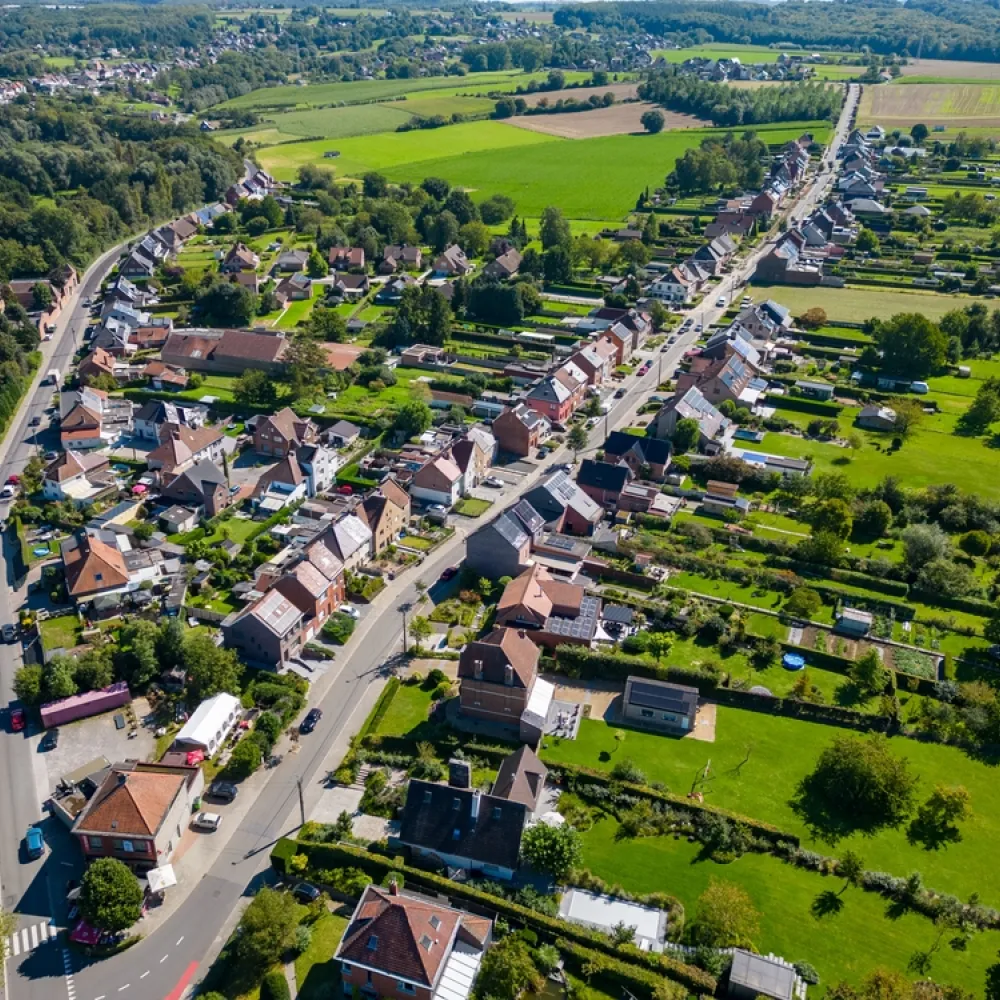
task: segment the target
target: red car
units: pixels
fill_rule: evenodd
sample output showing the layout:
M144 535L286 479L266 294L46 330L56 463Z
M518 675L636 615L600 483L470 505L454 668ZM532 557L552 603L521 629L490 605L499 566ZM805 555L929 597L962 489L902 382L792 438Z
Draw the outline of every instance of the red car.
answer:
M8 485L19 485L20 481L20 477L16 474L12 474L7 478L6 483Z
M353 488L349 485L343 485L338 488L336 492L342 495L349 496L353 494Z
M10 710L10 724L12 732L19 732L24 730L26 723L25 713L23 709L18 708Z
M441 574L440 578L442 581L446 581L450 580L456 576L458 572L458 567L451 566L453 567L447 567Z

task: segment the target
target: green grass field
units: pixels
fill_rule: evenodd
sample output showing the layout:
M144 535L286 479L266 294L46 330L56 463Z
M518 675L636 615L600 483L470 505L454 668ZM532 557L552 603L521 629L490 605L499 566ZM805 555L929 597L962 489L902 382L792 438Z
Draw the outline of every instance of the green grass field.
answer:
M717 710L717 737L713 743L667 737L630 729L618 750L614 737L615 725L585 719L577 741L548 741L541 758L609 771L617 760L629 758L644 770L648 781L663 781L672 792L686 796L707 761L711 760L710 779L700 788L709 803L757 818L799 835L806 847L835 856L850 848L862 855L868 868L904 876L918 869L929 886L964 897L978 891L987 905L1000 903L1000 869L982 864L1000 835L1000 802L995 789L996 769L954 748L897 738L890 742L893 752L909 760L912 771L919 776L917 799L923 802L937 784L963 784L970 793L973 816L962 828L963 840L939 851L927 851L908 842L905 828L883 831L873 836L851 835L833 846L812 836L805 822L790 804L800 780L811 771L819 754L840 731L832 726L720 706ZM749 760L737 769L750 750Z
M711 43L684 48L653 50L650 54L654 59L662 57L666 62L678 64L695 57L717 59L737 57L744 62L757 63L775 63L782 52L791 55L804 55L809 54L800 49L771 48L766 46L719 43Z
M431 691L425 691L418 685L403 684L398 689L377 731L381 734L396 735L406 735L427 720L431 704Z
M844 322L862 322L875 316L884 317L903 312L919 313L936 320L951 310L964 308L981 301L976 297L958 294L946 294L929 291L882 289L864 287L834 288L812 288L784 286L752 290L755 301L761 301L772 298L784 305L796 316L815 306L825 310L831 323Z

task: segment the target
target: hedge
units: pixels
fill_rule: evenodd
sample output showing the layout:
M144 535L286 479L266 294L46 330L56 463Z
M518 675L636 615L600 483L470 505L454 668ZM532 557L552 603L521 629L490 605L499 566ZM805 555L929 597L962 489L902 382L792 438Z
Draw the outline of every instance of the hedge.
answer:
M766 397L767 404L778 409L789 409L822 417L835 418L842 412L843 408L838 404L805 398L786 395L776 395L768 393Z
M377 701L374 709L357 735L360 741L377 730L384 718L401 684L399 677L393 676L387 683Z
M617 653L596 652L584 647L573 645L559 645L555 651L556 669L563 673L571 672L575 668L574 676L626 679L631 674L695 686L703 693L714 691L718 684L719 676L702 671L675 666L661 665L640 657Z
M290 1000L291 996L289 986L283 969L276 969L266 974L261 985L260 1000Z
M613 959L621 960L621 949L600 933L547 916L508 900L404 863L401 858L390 858L373 854L363 849L341 844L319 844L281 839L271 851L272 865L279 874L285 875L285 861L296 854L305 854L309 859L309 868L357 867L365 871L379 882L390 870L402 873L407 886L416 886L452 897L499 914L521 926L525 926L554 939L563 939L594 948ZM702 970L665 956L651 954L647 957L640 954L637 959L696 992L713 992L717 985L715 979Z
M988 618L994 613L995 607L991 602L973 597L949 597L936 592L929 592L913 586L911 590L911 597L939 607Z

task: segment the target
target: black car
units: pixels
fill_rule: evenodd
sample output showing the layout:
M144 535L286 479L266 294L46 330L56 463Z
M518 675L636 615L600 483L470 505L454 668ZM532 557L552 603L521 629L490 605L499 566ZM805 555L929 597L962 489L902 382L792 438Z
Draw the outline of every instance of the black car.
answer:
M300 724L299 730L301 734L306 734L312 732L322 716L322 711L318 708L313 708L307 714Z
M292 895L296 898L305 903L309 903L318 899L321 894L320 890L314 886L307 883L298 883L292 890Z
M41 417L37 416L33 416L30 421L30 427L38 427L41 423Z
M2 638L5 643L12 643L16 641L17 637L17 627L11 623L4 623L2 627Z
M58 745L59 739L59 731L56 727L47 731L41 742L40 747L45 752L55 749Z
M238 793L238 789L236 785L225 781L215 781L211 785L208 791L208 797L221 801L230 802L234 800Z

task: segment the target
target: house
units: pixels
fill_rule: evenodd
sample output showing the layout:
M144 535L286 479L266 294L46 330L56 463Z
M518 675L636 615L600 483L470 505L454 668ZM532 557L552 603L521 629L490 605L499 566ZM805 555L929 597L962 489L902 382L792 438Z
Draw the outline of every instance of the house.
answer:
M614 510L617 506L618 498L624 488L633 477L633 472L627 464L617 465L584 458L577 473L577 485L596 503L610 510Z
M731 260L738 247L729 235L720 235L698 248L692 256L693 260L708 271L712 276L719 276Z
M604 349L599 350L595 345L588 345L572 355L569 360L575 366L585 375L588 386L600 386L610 377L614 367L614 358L616 352ZM607 341L601 342L607 347Z
M794 383L794 387L800 395L813 399L821 401L833 401L835 393L835 386L831 383L802 380L798 380Z
M677 393L683 393L693 387L698 389L705 398L718 405L727 400L743 405L752 406L759 395L755 390L756 371L754 366L737 351L731 349L720 358L698 355L692 358L689 369L679 374L676 383Z
M71 830L87 862L105 857L114 857L124 862L138 873L169 863L190 821L195 802L202 794L204 787L203 772L199 766L178 766L129 761L113 765L98 788L77 817Z
M226 648L234 649L246 662L268 669L286 670L290 661L297 656L301 648L303 613L280 590L272 589L246 608L230 615L220 624Z
M406 289L418 286L417 280L408 274L399 274L385 282L375 296L375 303L382 305L397 305L401 300Z
M576 535L591 535L604 516L603 510L564 470L550 474L523 495L523 499L542 517L546 527L551 531Z
M373 533L366 521L356 514L349 513L329 524L315 540L323 544L343 565L346 572L351 572L359 566L369 561L373 554Z
M445 364L447 358L445 348L418 343L409 346L402 351L400 357L400 363L404 366Z
M644 289L644 294L654 299L674 305L684 305L690 303L699 290L700 283L697 277L685 267L675 266L669 271L648 284Z
M104 375L114 378L115 374L115 357L105 350L98 347L80 361L77 370L81 383L89 383L91 379Z
M772 955L762 956L736 947L733 952L725 996L738 1000L792 1000L806 991L803 983L801 993L797 988L798 975L794 966Z
M158 360L150 361L143 369L141 375L148 380L151 387L157 391L174 390L180 391L187 387L189 380L187 374L183 369L168 365Z
M305 477L308 496L313 497L332 488L336 481L336 475L342 464L341 456L334 449L318 444L305 444L296 451L295 456Z
M459 245L453 244L445 249L434 261L432 266L435 277L458 277L463 276L473 269L465 253Z
M159 471L161 482L165 482L171 476L176 475L200 461L218 463L223 460L225 448L225 436L214 427L191 427L175 424L163 424L160 428L160 445L147 454L146 460L149 470Z
M533 546L540 538L545 523L543 518L527 501L523 499L468 537L465 563L471 570L490 579L518 575L528 565Z
M357 511L358 516L363 519L372 534L373 555L378 555L389 545L398 540L402 532L409 524L411 509L411 497L392 476L383 480L378 489L367 495Z
M222 273L231 274L244 271L255 272L260 263L260 257L242 242L237 242L227 252L220 266Z
M766 254L758 261L753 280L759 283L778 283L811 286L821 285L824 278L824 258L813 255L804 254L805 238L795 230L790 230L777 239Z
M283 252L279 255L275 264L275 270L284 273L294 273L306 271L310 255L308 251L301 249L294 249Z
M842 606L837 615L833 631L859 639L868 636L874 624L874 617L872 613L846 606Z
M491 795L509 801L522 803L532 814L538 809L549 771L530 747L524 744L520 749L504 758L499 769L491 791Z
M289 407L284 407L276 413L259 417L254 428L254 449L261 455L281 458L286 456L304 445L317 443L319 439L318 428L309 418L301 418Z
M516 724L526 707L537 676L539 649L524 629L497 627L481 639L466 644L459 659L458 676L461 683L460 705L462 713L469 716Z
M604 461L616 463L625 462L637 478L664 482L671 460L671 447L669 441L648 437L640 437L621 431L613 431L603 443Z
M399 890L395 881L386 889L371 885L365 889L333 957L339 961L344 996L387 997L407 996L422 1000L469 1000L481 961L491 942L492 924L489 918L473 915L422 896L411 896Z
M552 375L547 377L530 389L525 398L526 404L552 424L561 424L567 421L582 401L583 397L582 387L578 390L567 385L565 380Z
M452 459L442 455L424 464L414 475L410 484L410 493L412 497L428 504L439 504L450 509L461 498L462 472Z
M401 270L419 270L423 264L423 254L419 247L403 245L385 245L383 252L383 259L378 268L378 274L383 275L389 275Z
M119 275L129 278L149 279L155 274L157 263L139 250L132 250L119 266Z
M161 487L160 496L162 501L204 512L205 519L214 517L231 504L233 498L224 471L210 459L204 458L194 462L182 471L174 475Z
M622 715L625 720L639 727L680 736L686 735L694 730L699 694L698 688L631 676L627 680L622 706Z
M200 518L199 510L178 505L174 505L159 513L157 517L160 526L168 535L179 534L185 534L193 529L198 525Z
M117 483L110 471L110 462L108 456L98 453L80 452L69 449L62 452L43 471L42 492L45 499L52 501L71 501L80 506L86 505L117 490Z
M78 603L84 603L98 596L122 594L138 588L140 580L128 569L124 554L119 548L119 539L124 537L110 532L85 529L62 542L60 546L68 595Z
M74 449L99 448L111 445L130 434L132 429L134 404L129 400L116 397L109 397L107 393L90 387L85 387L73 392L65 392L60 395L60 441L64 449Z
M709 480L699 508L699 513L721 517L727 520L738 520L750 512L750 500L738 496L739 484Z
M331 247L328 254L328 261L331 268L336 271L356 271L365 269L366 260L364 247Z
M369 293L371 285L367 274L360 274L338 273L330 286L335 294L349 301L359 300Z
M498 444L490 428L483 424L476 424L466 429L466 437L476 442L485 457L487 465L491 465L496 460L498 453Z
M730 421L720 413L718 409L707 400L698 388L692 387L682 394L677 394L663 406L654 420L655 437L667 439L673 436L680 421L686 419L693 419L698 423L700 432L699 449L711 454L718 451L730 427Z
M214 330L171 332L161 351L161 359L164 363L189 370L239 375L249 368L259 369L274 374L280 374L284 368L283 358L289 343L280 331L256 332L241 330L226 330L220 333Z
M451 458L462 474L460 493L465 495L478 485L489 474L490 464L490 456L486 449L477 437L470 435L455 442L451 449Z
M201 750L208 760L219 751L242 717L242 706L239 698L226 692L221 692L201 702L174 738L172 749L179 749L184 751Z
M511 247L499 255L484 268L484 273L488 276L503 280L513 278L517 273L522 261L522 255L516 248Z
M323 570L307 556L298 561L277 580L274 587L303 614L303 642L309 642L318 634L329 617L345 600L345 576L342 565L336 560L323 562Z
M547 569L536 562L525 570L507 585L498 603L495 621L496 626L521 629L530 640L538 645L553 648L562 644L590 645L596 636L601 612L601 600L587 594L582 586L555 579Z
M551 434L551 424L547 417L523 402L518 402L512 407L505 408L501 414L494 419L491 429L501 452L521 457L528 457Z
M134 436L146 440L160 441L170 433L163 428L182 426L195 429L203 427L208 417L208 407L201 404L156 400L149 400L134 414Z
M293 452L263 473L257 481L253 495L258 516L269 516L308 496L306 478Z
M895 410L887 406L875 404L866 404L860 411L856 420L858 426L869 430L890 432L895 429L897 421L897 414Z
M284 278L278 282L274 290L275 299L282 307L290 301L304 301L312 298L312 279L302 272L296 272Z

